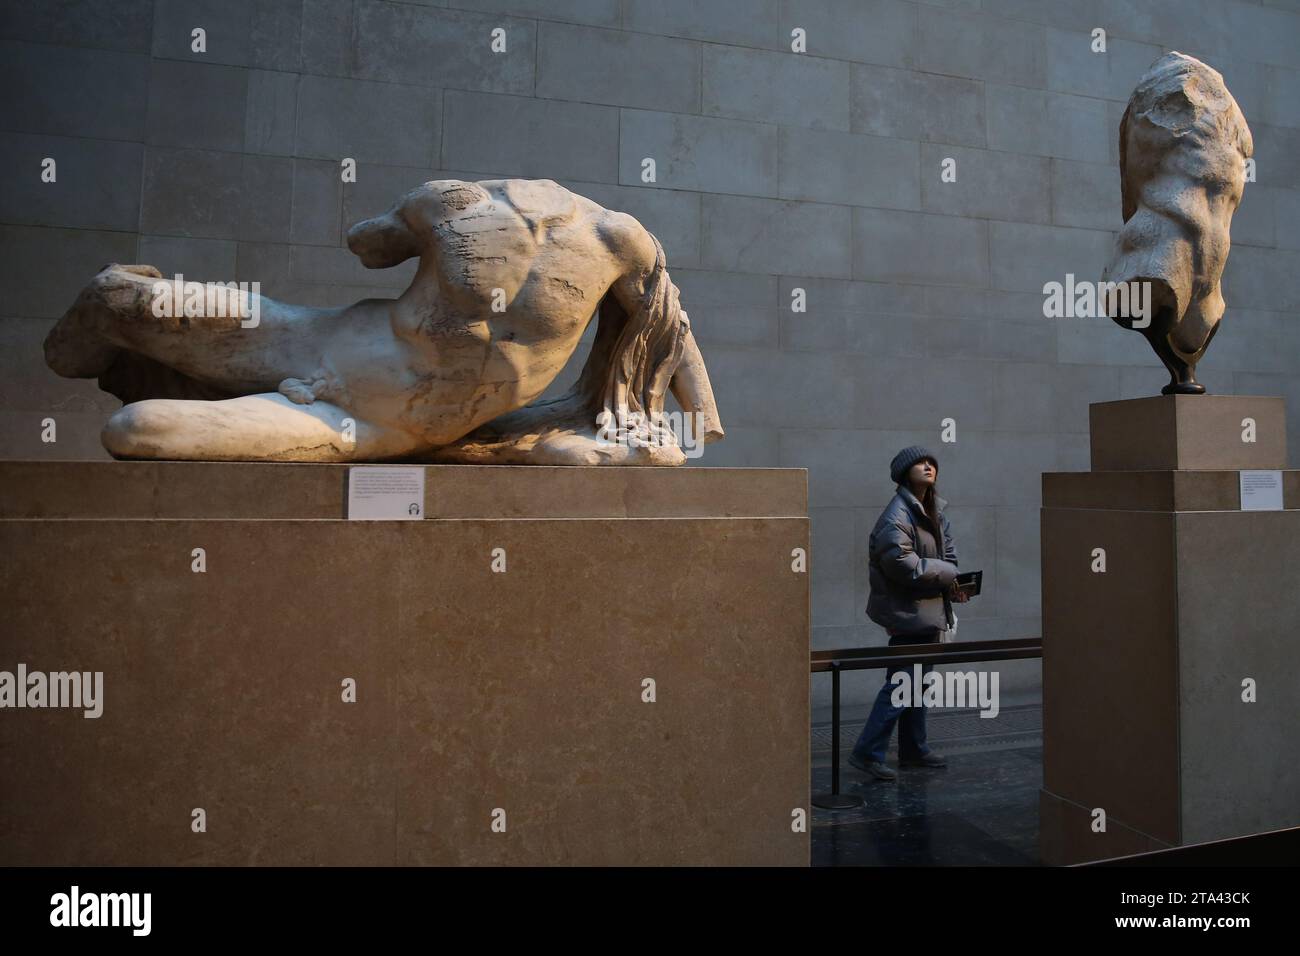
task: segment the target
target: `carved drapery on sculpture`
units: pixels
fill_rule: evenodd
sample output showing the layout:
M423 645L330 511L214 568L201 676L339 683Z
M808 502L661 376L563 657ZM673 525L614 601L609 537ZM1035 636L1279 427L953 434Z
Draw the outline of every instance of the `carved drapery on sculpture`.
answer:
M204 460L403 461L547 464L681 464L687 459L674 430L702 445L723 438L708 376L659 241L630 216L610 211L547 180L501 180L472 183L448 180L422 184L381 215L352 226L348 245L368 268L387 268L418 256L420 269L399 299L369 299L338 310L294 306L241 290L221 300L219 283L198 287L207 307L182 310L180 284L158 309L172 282L151 266L105 266L51 331L45 343L47 364L64 376L91 378L127 403L105 426L103 443L115 457ZM556 400L537 400L567 363L591 320L599 322L593 346L574 388ZM672 429L662 417L670 389L687 416Z
M1246 161L1254 154L1251 133L1240 110L1219 73L1192 57L1174 51L1159 58L1139 81L1120 125L1119 151L1124 222L1103 279L1126 287L1133 282L1149 284L1144 315L1126 309L1114 293L1108 299L1108 312L1121 326L1141 330L1170 373L1171 379L1163 393L1204 393L1204 387L1195 381L1195 368L1216 332L1225 307L1219 284L1230 247L1230 224L1244 190Z

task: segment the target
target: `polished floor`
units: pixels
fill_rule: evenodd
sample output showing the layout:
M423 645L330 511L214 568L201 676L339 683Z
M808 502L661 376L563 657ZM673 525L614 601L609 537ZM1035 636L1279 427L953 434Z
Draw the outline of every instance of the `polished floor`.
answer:
M981 721L974 713L932 714L928 722L929 745L949 760L946 769L899 769L897 781L876 781L850 766L845 760L863 724L858 714L846 714L841 730L840 792L863 797L862 807L835 811L813 808L812 857L813 866L933 866L1038 865L1038 793L1042 779L1041 710L1035 705L1006 710L999 721ZM814 725L812 793L821 794L831 791L830 724ZM887 762L897 770L896 734Z

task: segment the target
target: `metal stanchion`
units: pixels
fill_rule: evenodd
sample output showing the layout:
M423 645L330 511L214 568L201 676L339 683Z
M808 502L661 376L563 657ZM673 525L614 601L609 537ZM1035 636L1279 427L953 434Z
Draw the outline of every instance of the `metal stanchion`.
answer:
M832 724L831 793L815 795L812 800L813 805L820 808L833 810L854 808L862 805L863 801L860 796L839 793L840 747L840 661L832 661L830 667L832 678Z

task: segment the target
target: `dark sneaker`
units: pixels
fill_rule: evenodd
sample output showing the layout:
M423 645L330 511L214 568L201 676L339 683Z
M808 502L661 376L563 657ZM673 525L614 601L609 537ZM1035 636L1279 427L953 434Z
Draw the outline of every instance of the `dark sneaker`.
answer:
M900 767L922 767L937 768L946 767L947 763L945 758L933 752L931 752L919 757L910 757L905 759L900 757L899 764Z
M883 763L862 758L855 754L850 754L848 761L851 765L863 772L878 779L887 780L896 780L896 773Z

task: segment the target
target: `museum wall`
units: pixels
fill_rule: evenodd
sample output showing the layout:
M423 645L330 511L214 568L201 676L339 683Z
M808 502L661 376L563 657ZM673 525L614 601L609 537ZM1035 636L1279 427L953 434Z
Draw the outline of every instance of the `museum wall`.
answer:
M116 402L89 382L61 380L43 367L44 334L101 264L145 262L192 279L257 281L266 296L327 306L400 293L415 266L366 271L342 243L348 224L386 209L402 192L429 178L551 178L600 203L633 214L660 239L708 367L727 437L689 465L807 467L813 544L813 646L879 644L884 634L867 620L866 535L891 493L887 463L899 447L922 443L935 449L963 568L984 568L984 595L960 609L962 639L1038 635L1040 473L1088 468L1088 403L1155 394L1168 378L1145 343L1103 318L1044 318L1044 283L1098 279L1120 220L1117 129L1126 101L1142 71L1168 48L1195 55L1221 71L1253 130L1258 171L1235 218L1224 289L1229 311L1199 374L1211 392L1286 396L1292 464L1300 447L1300 389L1291 373L1300 354L1300 2L1200 0L804 0L450 0L445 4L375 0L4 0L0 5L0 152L8 177L1 195L0 418L8 458L105 458L97 433ZM1003 695L1032 697L1039 679L1036 662L1003 665ZM849 704L874 691L877 674L845 679ZM57 418L57 443L40 440L45 417ZM341 181L342 159L356 160L356 183ZM57 160L56 182L42 182L43 159ZM790 51L795 29L805 31L808 52ZM576 377L581 350L551 394ZM192 29L205 30L206 51L192 51ZM1097 27L1106 30L1106 52L1091 50ZM643 181L644 159L654 159L655 182ZM940 175L951 158L957 181Z

